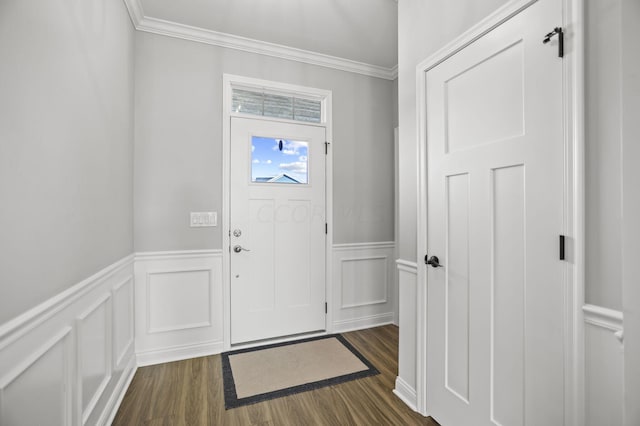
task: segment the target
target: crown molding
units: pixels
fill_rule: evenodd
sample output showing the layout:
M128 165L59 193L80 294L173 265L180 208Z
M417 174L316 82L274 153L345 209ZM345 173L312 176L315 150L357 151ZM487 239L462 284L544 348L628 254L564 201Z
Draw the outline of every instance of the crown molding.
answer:
M397 65L391 68L374 65L301 49L228 34L145 16L140 0L124 0L136 30L232 49L279 58L373 77L389 80L395 80L398 75Z
M134 28L138 29L137 28L138 24L144 17L144 12L140 0L124 0L127 9Z

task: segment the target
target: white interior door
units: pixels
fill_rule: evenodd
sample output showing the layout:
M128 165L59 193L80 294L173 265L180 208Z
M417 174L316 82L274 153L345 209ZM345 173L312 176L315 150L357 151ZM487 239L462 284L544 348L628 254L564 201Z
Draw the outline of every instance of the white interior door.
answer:
M325 330L325 222L325 127L232 117L231 122L231 205L230 212L231 344L315 331Z
M561 23L561 1L540 0L427 72L427 163L428 195L427 240L428 256L437 256L442 267L427 266L427 411L444 426L485 425L562 425L564 421L564 295L563 263L559 258L559 237L563 229L564 150L562 112L562 60L558 56L557 42L542 44L543 36Z

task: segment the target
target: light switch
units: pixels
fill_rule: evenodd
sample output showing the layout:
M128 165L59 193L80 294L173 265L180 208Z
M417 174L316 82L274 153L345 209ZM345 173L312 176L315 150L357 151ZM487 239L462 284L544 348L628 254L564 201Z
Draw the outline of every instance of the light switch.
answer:
M213 227L217 226L217 212L190 212L190 227Z

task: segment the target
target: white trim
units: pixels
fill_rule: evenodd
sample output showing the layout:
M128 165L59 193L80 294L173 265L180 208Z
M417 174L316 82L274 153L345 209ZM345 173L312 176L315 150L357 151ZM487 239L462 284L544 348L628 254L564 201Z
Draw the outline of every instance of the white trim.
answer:
M623 332L623 312L606 308L604 307L587 304L582 307L584 314L584 322L596 326L615 332Z
M416 404L417 401L416 392L405 380L398 376L395 382L395 388L392 392L400 399L410 408L414 411L418 411Z
M138 24L144 17L144 13L142 5L140 0L123 0L126 6L131 20L134 27L135 28Z
M582 348L582 331L579 319L581 314L580 307L583 296L584 268L584 144L582 127L584 122L582 111L583 88L579 87L583 82L583 68L581 52L574 47L572 53L569 48L563 63L564 106L566 128L565 141L566 172L565 177L565 232L572 232L575 251L574 263L567 262L565 273L566 281L565 306L567 313L563 326L567 337L565 352L565 381L571 385L565 387L565 425L577 425L582 423L582 385L579 367ZM418 147L418 219L417 234L422 237L417 239L417 254L427 253L427 229L425 220L427 211L426 116L426 72L531 5L538 0L512 0L416 66L416 100ZM426 375L427 335L427 278L425 266L420 264L417 269L417 302L418 306L416 356L416 377L417 408L420 413L427 416L427 379ZM581 20L582 0L563 0L564 26L574 26ZM581 27L574 28L576 38L565 37L566 41L579 46L583 45Z
M143 252L135 253L135 261L143 261L166 260L176 259L195 258L205 258L213 256L219 256L223 253L221 249L206 249L204 250L195 250L173 251Z
M0 349L2 349L31 330L44 322L110 277L115 274L123 268L132 264L134 257L133 253L110 265L86 279L51 298L1 326L0 327Z
M573 243L573 268L567 268L567 288L566 292L567 322L567 347L565 353L565 383L565 424L577 426L586 424L585 393L585 331L582 306L585 302L585 255L586 228L585 211L586 177L585 170L585 113L584 109L585 97L585 71L584 0L563 0L563 25L566 29L565 34L564 82L565 122L565 145L569 151L565 155L568 164L565 188L569 191L566 195L566 231L573 234L573 239L568 240Z
M294 122L298 125L310 125L324 127L326 140L329 144L329 150L326 156L325 183L325 214L328 230L326 237L325 261L326 265L326 302L329 304L325 321L327 332L331 331L333 316L331 302L333 294L332 287L333 203L333 148L332 105L332 91L234 75L224 73L223 78L222 147L222 166L223 170L222 179L223 194L222 221L222 277L223 299L223 341L225 350L231 349L231 325L230 272L229 268L230 256L229 250L230 244L230 161L231 117L235 116L231 111L232 86L251 86L274 90L311 96L321 99L323 111L322 117L323 123L308 123ZM266 119L258 116L243 116L243 118L257 120Z
M393 324L394 320L394 312L374 315L336 321L333 324L333 332L338 333L354 331Z
M377 242L355 243L342 243L333 245L333 251L346 251L362 249L391 249L395 248L395 241L386 241L384 242Z
M123 371L103 410L103 411L97 422L97 425L111 425L118 411L120 406L137 370L136 360L135 356L131 356L126 368Z
M136 353L137 364L139 367L188 359L193 358L218 354L222 352L224 345L222 341L213 341L211 342L172 346L160 349L144 351Z
M398 76L398 66L387 67L365 63L283 45L248 38L178 23L146 16L139 0L124 0L132 22L136 30L191 41L257 54L349 72L387 80L395 80Z
M396 262L396 266L398 270L416 275L417 275L417 271L418 267L417 262L408 261L403 259L397 259Z

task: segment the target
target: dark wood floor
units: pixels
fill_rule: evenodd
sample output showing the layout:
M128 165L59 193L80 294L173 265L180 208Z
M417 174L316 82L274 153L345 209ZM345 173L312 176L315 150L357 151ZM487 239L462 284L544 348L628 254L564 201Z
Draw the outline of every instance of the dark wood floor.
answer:
M221 356L217 355L140 368L137 371L116 415L113 425L276 425L424 425L437 426L436 422L412 411L392 393L397 372L398 328L392 325L343 334L351 344L375 365L382 374L341 384L225 411L224 404L221 365Z

